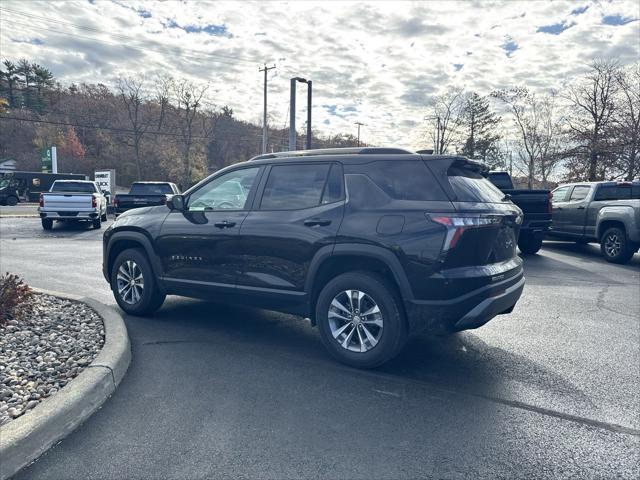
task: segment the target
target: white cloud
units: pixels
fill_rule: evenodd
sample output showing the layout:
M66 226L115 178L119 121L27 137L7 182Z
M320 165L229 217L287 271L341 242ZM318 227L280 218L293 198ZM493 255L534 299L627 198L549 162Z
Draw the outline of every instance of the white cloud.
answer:
M257 71L261 62L276 63L279 68L270 74L269 101L271 123L282 128L287 118L289 78L298 75L314 80L314 124L321 133L355 132L354 121L363 121L362 139L373 144L421 147L414 130L421 124L429 97L448 86L456 85L485 94L496 88L525 84L539 92L557 87L581 74L592 57L617 56L623 64L639 60L640 20L618 25L603 25L605 15L630 19L639 18L637 1L473 2L433 2L415 3L393 2L196 2L120 1L22 2L5 0L1 6L0 48L4 57L27 57L50 68L62 82L111 82L120 74L188 76L197 81L211 84L209 101L217 105L229 104L240 118L257 123L261 117L262 74ZM572 25L556 34L538 32L540 26ZM305 105L305 90L301 84L299 105ZM300 127L306 115L302 109L298 113Z

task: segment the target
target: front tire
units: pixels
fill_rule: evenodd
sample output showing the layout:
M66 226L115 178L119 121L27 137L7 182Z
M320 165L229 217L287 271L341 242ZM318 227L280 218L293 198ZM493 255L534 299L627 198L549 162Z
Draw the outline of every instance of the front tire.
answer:
M518 248L520 249L521 253L529 255L536 254L540 249L542 247L543 241L542 237L527 236L519 237L518 244Z
M41 220L42 226L44 230L51 230L53 227L53 221L54 220L45 218Z
M316 319L323 343L331 355L342 363L359 368L373 368L385 363L399 353L406 342L408 330L400 300L392 287L380 277L366 272L353 272L340 275L329 281L320 293L316 305Z
M152 268L145 254L140 249L127 249L120 253L115 260L111 273L111 286L115 299L122 310L131 315L143 316L152 314L160 308L166 297L160 290Z
M14 196L9 196L6 201L6 205L10 206L14 206L17 205L18 201L18 198Z
M616 227L612 227L605 231L601 238L601 252L606 261L613 263L622 264L627 263L633 256L636 250L635 246L628 240L626 233L623 229Z

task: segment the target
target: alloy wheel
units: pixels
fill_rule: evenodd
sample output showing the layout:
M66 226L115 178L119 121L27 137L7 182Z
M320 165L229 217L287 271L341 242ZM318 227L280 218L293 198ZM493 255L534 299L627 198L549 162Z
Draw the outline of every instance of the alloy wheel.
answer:
M126 260L119 267L117 275L117 286L118 294L125 303L132 305L138 303L142 297L144 290L144 279L140 267L132 260Z
M331 332L335 340L344 348L350 351L364 353L374 348L378 343L382 335L383 327L383 316L377 303L367 294L358 290L344 290L336 295L329 306L328 319Z
M610 233L605 240L605 250L608 256L613 257L617 256L621 250L621 243L619 237L616 233Z

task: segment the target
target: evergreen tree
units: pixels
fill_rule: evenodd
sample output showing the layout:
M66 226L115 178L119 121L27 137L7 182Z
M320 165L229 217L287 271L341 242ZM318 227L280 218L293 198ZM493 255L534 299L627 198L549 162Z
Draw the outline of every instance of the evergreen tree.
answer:
M17 105L17 94L19 79L18 75L19 71L17 66L12 62L7 59L3 61L4 69L0 71L0 84L2 93L5 94L10 108L15 108Z
M486 162L488 156L496 150L496 145L501 136L496 132L496 128L500 121L500 118L491 109L489 101L486 97L481 96L474 92L468 95L464 106L463 123L463 127L466 131L467 137L462 150L463 155L472 158L479 158Z

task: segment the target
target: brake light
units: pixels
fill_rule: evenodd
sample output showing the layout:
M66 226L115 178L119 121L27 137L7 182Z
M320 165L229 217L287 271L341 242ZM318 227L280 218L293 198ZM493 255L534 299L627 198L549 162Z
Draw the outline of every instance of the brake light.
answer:
M112 201L114 207L117 207L119 203L119 202L118 198L114 196L113 201L113 203Z
M44 207L44 197L42 193L41 193L39 197L39 205L40 207Z
M92 195L92 208L97 208L97 197L94 195Z
M434 222L442 225L447 228L447 232L442 250L446 251L455 247L465 230L473 228L479 228L496 225L501 223L503 217L495 215L458 215L452 216L434 216L426 215Z

